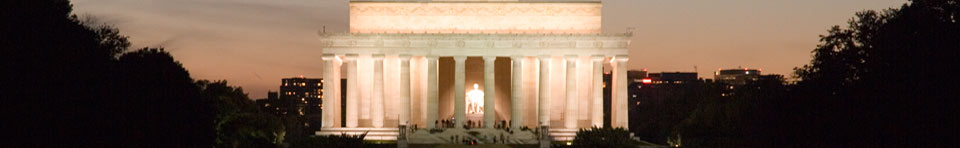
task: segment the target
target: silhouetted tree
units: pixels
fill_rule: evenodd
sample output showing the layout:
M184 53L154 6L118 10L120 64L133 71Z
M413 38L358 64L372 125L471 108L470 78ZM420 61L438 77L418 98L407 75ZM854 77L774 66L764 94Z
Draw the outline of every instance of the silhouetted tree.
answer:
M623 128L614 128L606 127L602 128L595 127L588 129L580 129L577 133L573 140L572 147L583 148L628 148L640 146L641 142L634 139L631 135L630 131Z
M359 135L349 135L345 134L337 135L312 136L300 138L298 141L290 143L292 148L306 148L327 147L350 148L376 147L383 146L384 145L365 144L363 140L367 134L366 132Z
M10 122L4 124L3 128L9 128L6 133L18 138L17 143L25 146L40 145L52 145L72 146L76 144L97 144L104 145L113 144L113 139L119 130L114 128L118 124L113 119L118 117L107 104L116 98L116 81L112 81L117 75L117 55L129 45L126 37L113 33L116 30L106 26L93 26L81 23L71 13L71 6L67 0L40 0L36 1L0 1L0 32L0 67L6 75L0 79L0 91L4 96L4 105L0 110Z
M203 100L211 103L203 103L212 105L214 112L214 123L209 125L213 125L216 131L216 147L278 147L283 142L285 134L283 126L278 118L270 114L259 111L254 101L249 99L242 89L228 86L226 81L217 81L213 82L205 80L200 80L195 83L200 87Z
M796 95L803 97L786 104L801 105L794 111L777 111L800 117L779 123L785 128L803 129L795 132L796 140L784 137L774 139L784 143L804 143L814 147L835 146L853 147L944 146L957 140L955 127L957 118L957 91L958 79L953 73L960 63L960 25L957 21L960 10L960 2L953 0L914 0L898 9L859 12L845 29L837 26L830 29L827 35L821 36L821 44L815 49L812 63L796 70L799 79Z
M660 144L667 144L667 138L678 134L675 127L679 125L687 119L693 111L697 109L697 105L706 100L717 99L721 97L719 92L720 86L714 83L693 82L693 83L658 85L647 85L635 83L630 89L635 89L639 92L636 101L641 102L630 110L630 129L634 134L641 139Z
M167 53L157 48L147 48L127 53L130 43L115 28L102 24L84 24L71 14L71 6L67 0L39 0L35 1L0 1L0 39L0 67L7 75L0 79L0 90L4 96L4 105L0 110L10 122L4 123L5 134L12 134L4 145L16 147L207 147L213 146L214 136L212 114L201 99L199 91L186 70Z
M119 84L116 94L120 95L118 99L107 103L117 105L119 114L126 114L125 118L116 121L129 128L123 131L126 135L122 138L133 142L127 143L134 146L159 145L178 147L195 147L212 144L213 131L211 125L212 118L209 109L205 107L200 97L199 88L194 84L187 71L166 52L161 48L144 48L139 50L123 54L119 59L119 79L115 80Z

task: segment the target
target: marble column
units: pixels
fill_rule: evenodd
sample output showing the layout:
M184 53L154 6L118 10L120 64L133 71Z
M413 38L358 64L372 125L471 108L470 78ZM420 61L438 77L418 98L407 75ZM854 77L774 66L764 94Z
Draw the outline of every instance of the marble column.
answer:
M579 103L578 105L579 95L578 97L577 76L577 59L578 59L576 55L566 55L565 58L567 68L566 69L566 102L564 115L564 128L577 128L577 123L578 115L577 117Z
M454 99L455 127L458 128L463 128L464 123L465 119L465 107L466 109L465 102L465 94L466 96L465 87L465 66L466 56L454 56L455 64L455 74L454 91L455 95Z
M321 56L324 63L323 75L322 101L322 109L321 107L322 115L322 128L329 128L333 127L333 115L334 111L333 99L335 94L333 88L333 74L333 70L335 62L335 55L331 54L325 54ZM285 93L284 91L280 93Z
M339 128L343 127L343 121L342 117L343 109L342 94L343 86L341 81L342 77L342 66L343 62L339 54L334 61L333 68L333 91L334 97L332 98L333 116L333 125L335 128Z
M426 119L427 124L427 128L436 128L436 122L438 119L438 105L439 101L438 92L439 94L438 87L439 83L438 82L438 56L426 56L428 66L426 67L428 68L427 73L428 73L427 84L428 89L427 94L428 99L427 102L427 109L428 111Z
M483 56L484 64L484 111L483 126L486 128L494 128L495 120L495 100L496 96L495 81L495 66L496 56Z
M346 127L351 128L355 128L358 126L359 108L359 95L357 90L359 89L358 85L357 64L357 54L348 54L344 57L344 61L347 67L347 92L346 103Z
M550 80L550 69L552 57L548 55L542 55L537 58L539 58L540 66L539 70L540 74L539 79L539 93L538 97L539 111L539 122L541 126L550 126L550 95L551 91Z
M374 61L373 87L371 101L371 120L373 127L378 128L382 128L384 124L384 102L383 98L384 88L384 77L383 73L384 67L383 68L384 62L384 54L373 54L372 57Z
M523 113L522 98L523 94L522 79L522 64L523 56L512 56L511 59L512 66L511 77L511 115L510 128L515 129L519 129L523 121L522 118Z
M613 89L616 89L616 94L611 98L616 98L612 104L617 106L616 109L616 127L628 128L628 101L627 97L628 95L628 91L626 63L628 61L628 57L625 55L618 55L614 58L615 60L614 77L613 79L614 85Z
M399 80L400 101L398 109L399 109L399 125L408 125L412 123L410 123L411 111L411 88L410 77L411 79L410 70L410 63L411 55L400 55L398 56L400 63L400 82Z
M417 64L418 69L412 69L412 71L417 71L418 75L416 77L418 82L418 86L416 91L418 92L418 98L416 99L419 103L417 110L419 110L419 114L417 116L418 121L415 123L420 124L416 127L426 127L427 122L434 122L431 120L428 121L427 116L429 109L429 96L430 92L428 82L429 84L428 64L429 64L428 60L426 56L422 56L417 58L418 60Z
M592 77L591 83L591 87L590 85L592 98L591 101L591 110L590 108L592 126L597 127L603 127L603 73L603 64L604 56L600 55L595 55L591 57L591 59L593 65L593 69L591 73Z

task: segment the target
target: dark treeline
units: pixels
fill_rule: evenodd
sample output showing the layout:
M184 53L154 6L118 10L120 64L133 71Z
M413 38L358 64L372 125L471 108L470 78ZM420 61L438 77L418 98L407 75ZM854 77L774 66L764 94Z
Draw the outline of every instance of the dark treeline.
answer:
M71 4L66 0L14 0L0 2L0 66L5 76L0 79L3 102L2 110L4 121L3 147L240 147L276 147L283 139L283 128L275 117L258 111L253 101L239 88L228 86L225 81L193 80L185 68L162 48L150 47L132 50L129 41L116 29L90 18L80 18L72 14Z
M955 147L960 132L957 128L960 84L956 75L960 58L960 0L913 0L901 7L879 11L869 10L856 13L845 27L835 26L829 29L826 35L821 36L820 44L814 49L812 63L795 69L796 83L789 83L776 79L763 80L729 90L729 86L715 83L692 84L680 86L662 86L654 92L642 92L641 103L632 113L631 128L639 137L658 144L671 145L678 144L685 147Z

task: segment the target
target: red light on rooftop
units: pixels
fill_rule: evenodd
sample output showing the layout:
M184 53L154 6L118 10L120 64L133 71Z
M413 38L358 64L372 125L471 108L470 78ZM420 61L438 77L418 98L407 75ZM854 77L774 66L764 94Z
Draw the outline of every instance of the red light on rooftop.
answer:
M652 83L652 79L648 78L644 78L640 81L644 84L651 84Z

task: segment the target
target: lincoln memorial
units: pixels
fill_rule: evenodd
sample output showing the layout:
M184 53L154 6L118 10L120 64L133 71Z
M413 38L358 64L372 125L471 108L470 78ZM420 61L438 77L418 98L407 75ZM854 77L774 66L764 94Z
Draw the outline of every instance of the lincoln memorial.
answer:
M578 129L605 125L604 116L608 116L613 127L627 127L627 78L625 65L628 60L627 50L632 33L602 33L602 2L598 0L349 0L349 33L320 33L324 80L346 79L346 86L339 81L327 81L322 90L323 116L322 129L315 134L322 135L357 134L368 132L367 140L396 140L402 144L456 143L465 139L488 143L542 144L543 140L570 141ZM612 87L611 106L605 108L603 92L604 87ZM612 85L603 85L603 73L612 73Z

